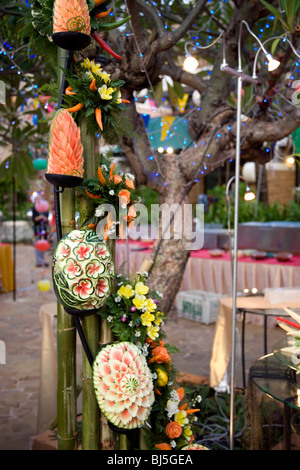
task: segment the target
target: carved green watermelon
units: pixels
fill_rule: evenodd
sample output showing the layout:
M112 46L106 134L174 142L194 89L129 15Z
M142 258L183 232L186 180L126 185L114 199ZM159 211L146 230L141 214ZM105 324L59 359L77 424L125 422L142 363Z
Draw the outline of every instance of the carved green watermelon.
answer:
M114 269L112 257L107 245L93 230L73 230L61 239L56 248L53 259L53 267L52 271L54 291L62 305L66 308L78 310L91 310L100 308L103 305L110 294L114 275Z

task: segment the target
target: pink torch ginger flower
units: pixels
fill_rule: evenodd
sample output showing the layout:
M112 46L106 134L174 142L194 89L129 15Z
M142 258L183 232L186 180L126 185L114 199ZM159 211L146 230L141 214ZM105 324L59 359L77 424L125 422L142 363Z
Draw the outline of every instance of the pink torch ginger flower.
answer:
M141 353L137 346L128 342L107 345L99 352L94 362L93 371L93 382L96 395L100 409L111 423L120 428L127 429L133 429L142 426L149 416L154 400L154 393L151 372L148 366L145 358Z

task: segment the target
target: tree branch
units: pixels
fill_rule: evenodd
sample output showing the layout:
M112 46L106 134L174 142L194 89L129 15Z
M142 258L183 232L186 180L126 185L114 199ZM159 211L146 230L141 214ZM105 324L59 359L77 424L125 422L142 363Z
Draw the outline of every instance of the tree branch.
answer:
M161 68L161 72L163 75L167 75L171 77L175 81L186 85L192 88L197 90L201 93L205 92L207 88L207 84L203 82L201 78L198 75L187 72L183 69L175 64L168 56L168 65L164 64Z
M206 4L206 0L198 0L195 6L188 15L179 27L175 31L167 33L153 42L151 46L151 50L152 54L156 54L160 52L166 51L176 44L187 32L203 10Z

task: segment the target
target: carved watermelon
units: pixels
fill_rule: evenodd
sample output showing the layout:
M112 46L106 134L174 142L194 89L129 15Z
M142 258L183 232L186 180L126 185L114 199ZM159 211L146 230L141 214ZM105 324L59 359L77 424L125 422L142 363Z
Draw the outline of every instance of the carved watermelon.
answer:
M107 245L93 230L73 230L62 238L58 244L53 257L53 268L52 273L54 290L59 300L65 308L84 310L98 309L103 305L110 294L114 275L114 269L112 257Z

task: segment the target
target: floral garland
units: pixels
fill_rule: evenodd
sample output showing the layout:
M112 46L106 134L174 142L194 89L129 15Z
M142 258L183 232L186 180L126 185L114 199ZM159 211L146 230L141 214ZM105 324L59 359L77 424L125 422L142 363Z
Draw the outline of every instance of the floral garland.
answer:
M65 90L64 99L64 106L70 112L79 112L84 114L88 124L88 131L92 133L101 132L107 143L115 143L120 135L120 123L118 117L121 111L125 110L125 104L130 102L122 98L120 88L126 83L122 80L112 80L110 74L104 71L101 66L93 60L87 58L80 62L73 64L71 72L65 71L66 77L68 82L68 86Z
M112 207L115 213L109 212L107 216L107 223L105 227L104 239L107 240L115 231L122 240L123 236L124 224L129 226L133 222L137 215L135 205L136 200L134 180L134 176L129 173L121 175L114 172L115 164L111 164L101 153L97 173L97 177L85 179L79 187L83 194L91 203L91 208L84 223L88 225L93 230L104 217L107 212L105 204Z
M194 415L200 408L191 408L201 401L200 395L189 404L185 398L184 388L180 387L176 389L175 384L176 371L172 363L171 354L178 351L175 347L164 342L165 334L162 328L166 316L160 309L160 303L163 295L156 291L151 291L147 285L148 272L138 273L133 281L120 274L117 275L117 281L116 292L109 297L104 308L98 312L100 316L106 320L107 324L112 330L116 339L120 341L128 341L138 346L146 359L152 374L155 395L155 399L150 417L151 431L145 428L145 440L149 449L170 450L177 450L192 443L194 439L195 423L198 418Z

